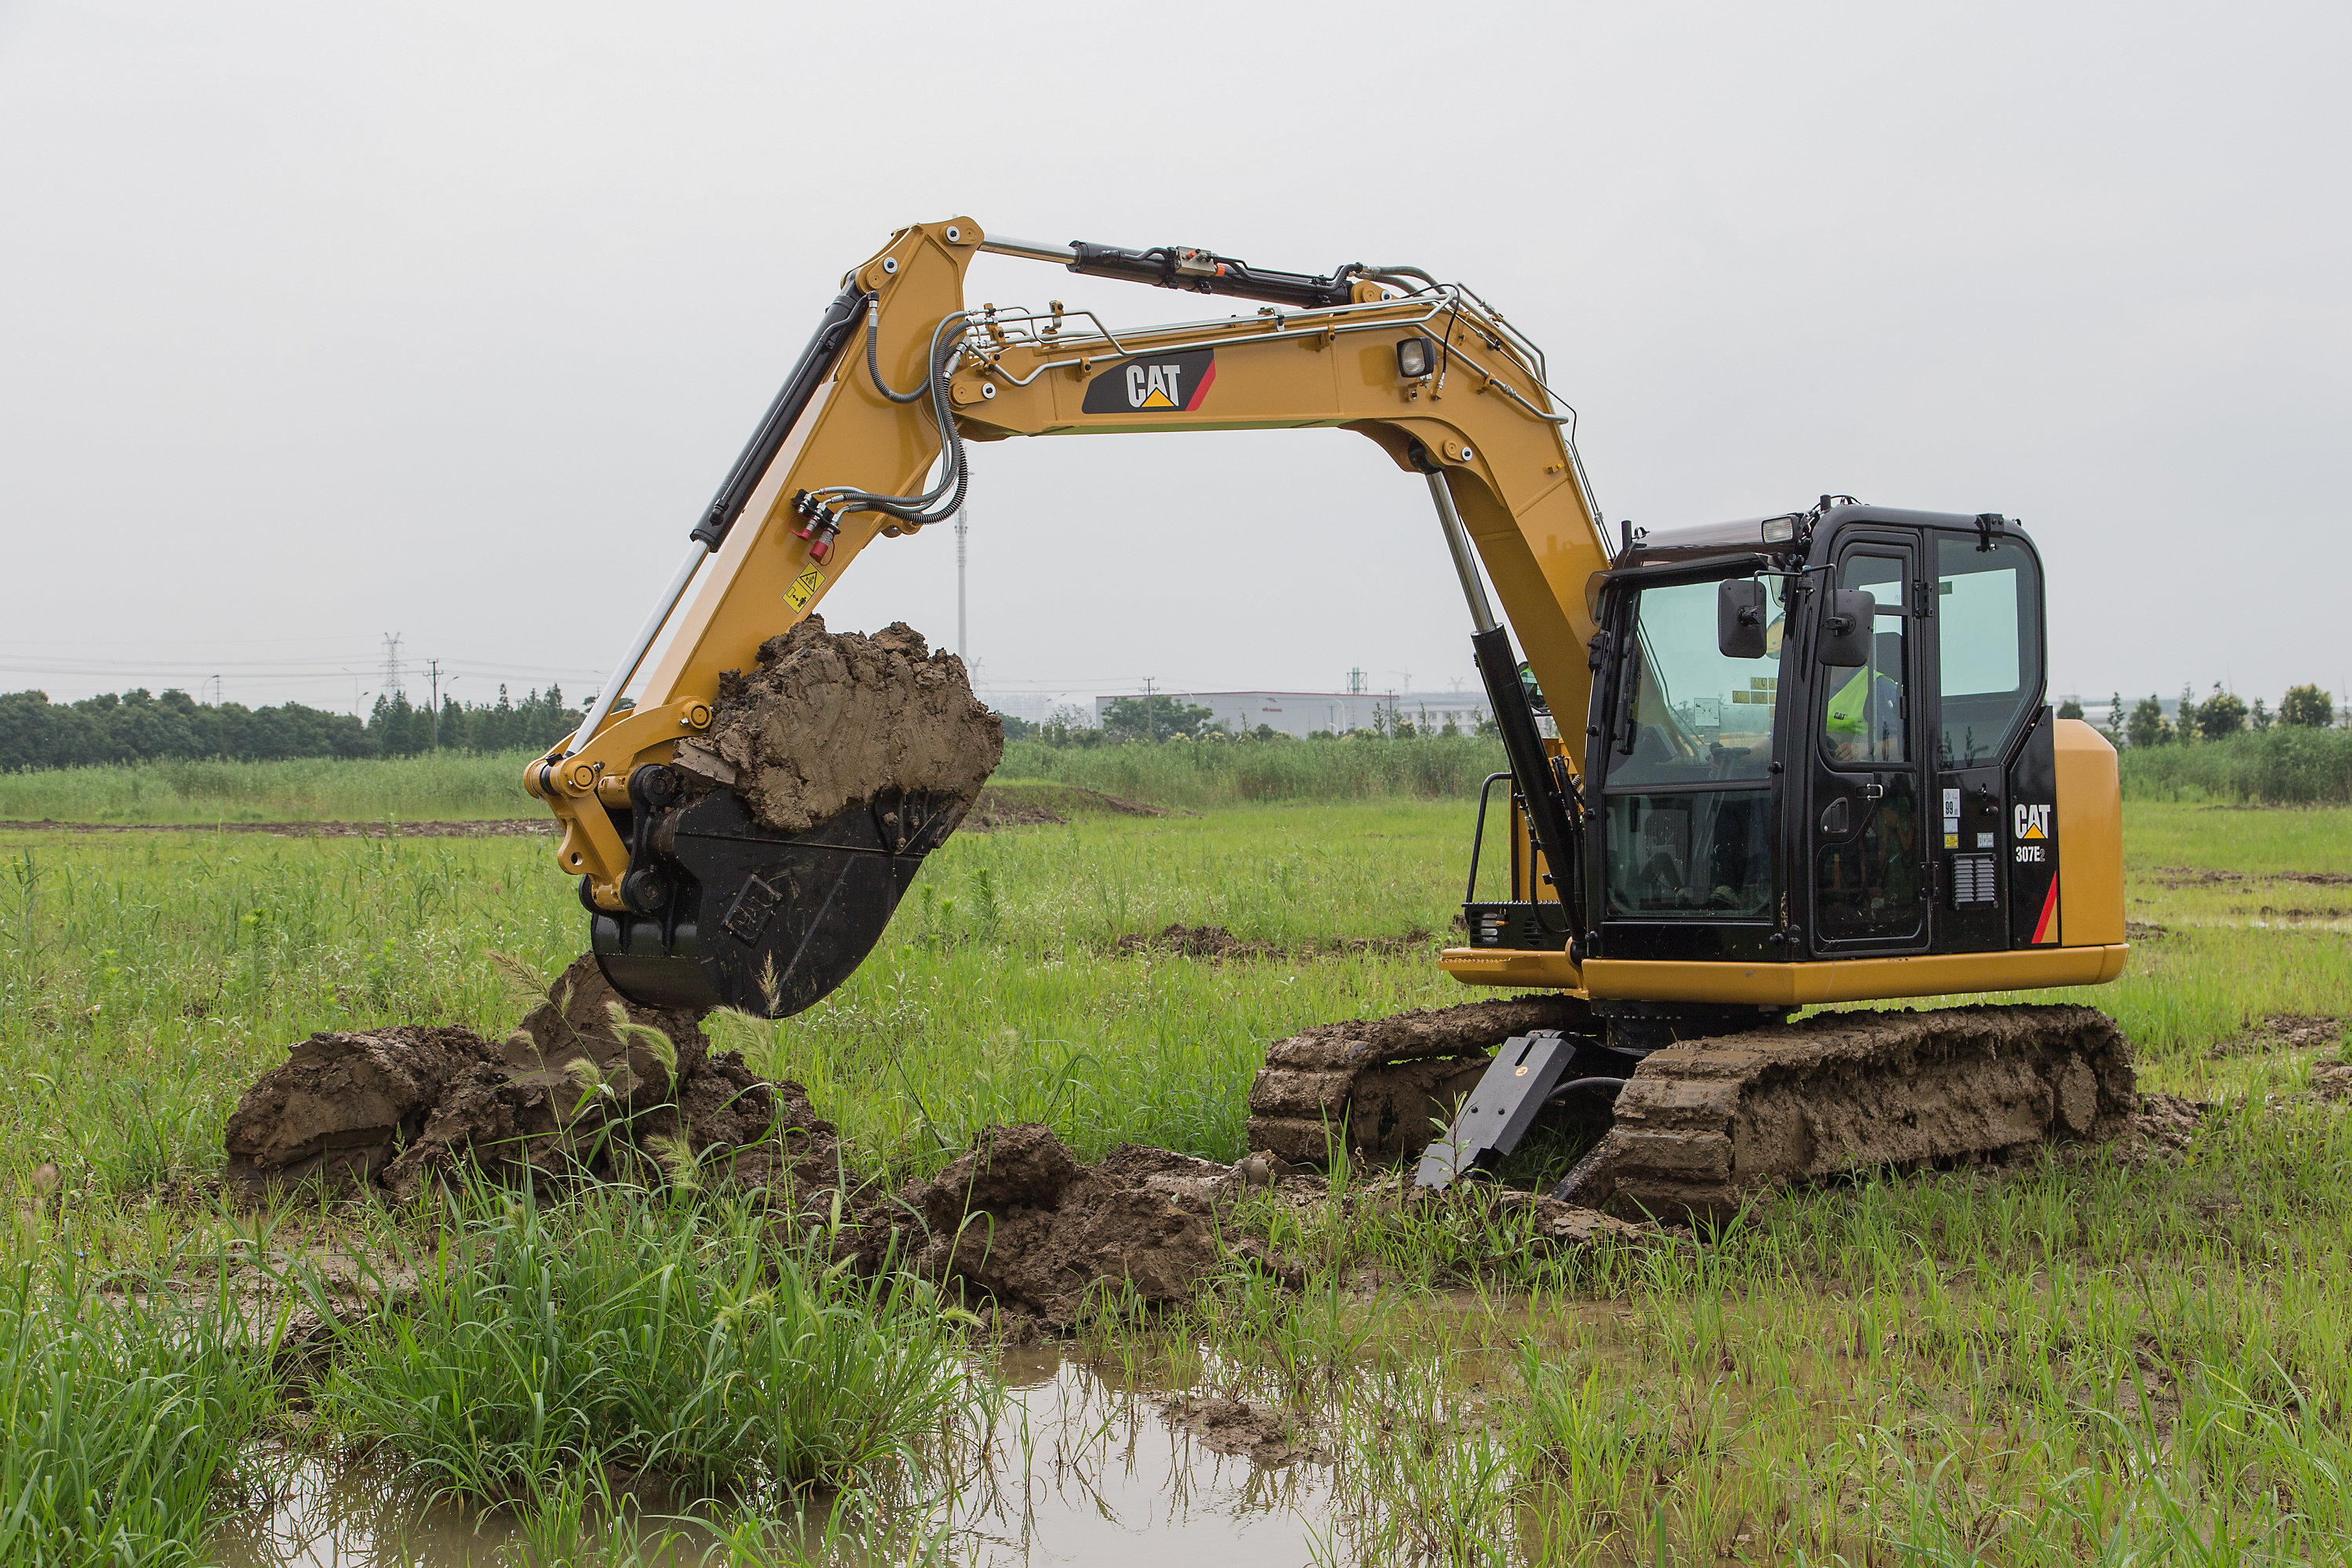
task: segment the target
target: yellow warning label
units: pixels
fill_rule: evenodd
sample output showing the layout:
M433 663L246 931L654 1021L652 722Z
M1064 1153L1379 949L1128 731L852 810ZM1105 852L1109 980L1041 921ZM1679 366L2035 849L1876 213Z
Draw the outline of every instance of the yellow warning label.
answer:
M1959 836L1956 833L1947 833L1944 837L1945 841L1944 847L1948 849L1958 849L1959 846Z
M796 612L805 609L815 596L824 581L824 574L822 568L812 563L800 574L787 591L784 596L791 608Z

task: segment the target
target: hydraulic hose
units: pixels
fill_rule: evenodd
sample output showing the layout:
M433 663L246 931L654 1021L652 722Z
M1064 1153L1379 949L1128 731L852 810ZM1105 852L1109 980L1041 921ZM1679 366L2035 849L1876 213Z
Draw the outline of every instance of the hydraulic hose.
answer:
M820 504L835 518L860 511L877 511L918 527L950 517L962 506L969 484L963 444L950 407L948 367L960 349L970 311L958 311L943 317L934 330L929 350L927 374L921 385L903 393L888 385L878 364L878 296L867 294L866 361L873 386L891 402L902 405L916 403L928 394L942 437L944 464L939 483L919 496L888 496L847 486L821 487L806 492L811 502ZM935 506L943 495L950 498L943 508Z

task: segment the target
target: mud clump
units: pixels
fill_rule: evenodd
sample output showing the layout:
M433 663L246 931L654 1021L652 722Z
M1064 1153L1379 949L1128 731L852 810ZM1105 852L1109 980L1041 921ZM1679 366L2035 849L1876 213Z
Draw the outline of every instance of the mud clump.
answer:
M1121 1144L1094 1166L1082 1165L1048 1129L1038 1123L993 1128L930 1182L911 1182L892 1199L861 1206L859 1234L848 1244L871 1266L890 1252L927 1279L1062 1327L1076 1322L1089 1300L1105 1287L1150 1305L1184 1300L1225 1256L1216 1227L1221 1208L1247 1187L1244 1178L1227 1166L1164 1150Z
M1280 1410L1231 1396L1186 1394L1171 1399L1162 1413L1173 1429L1193 1435L1202 1447L1213 1452L1246 1456L1261 1467L1275 1468L1297 1462L1327 1460L1329 1455L1314 1438L1302 1419Z
M226 1185L249 1199L313 1182L330 1196L379 1191L403 1200L473 1170L504 1183L598 1178L654 1183L716 1170L727 1179L806 1194L836 1179L838 1141L797 1085L757 1079L735 1053L713 1053L694 1013L635 1006L613 991L590 956L574 963L503 1043L459 1028L404 1026L363 1032L318 1034L290 1048L288 1062L263 1074L239 1100L226 1126Z
M827 632L821 616L814 615L761 647L753 670L722 676L712 729L706 740L681 748L680 764L704 780L732 784L757 822L780 832L797 833L892 791L929 794L968 808L1003 754L1003 724L973 696L963 661L949 652L930 653L922 636L900 622L872 635Z
M2209 1057L2219 1059L2238 1056L2312 1049L2332 1048L2343 1043L2347 1020L2341 1016L2284 1014L2269 1016L2246 1034L2217 1044L2210 1048Z

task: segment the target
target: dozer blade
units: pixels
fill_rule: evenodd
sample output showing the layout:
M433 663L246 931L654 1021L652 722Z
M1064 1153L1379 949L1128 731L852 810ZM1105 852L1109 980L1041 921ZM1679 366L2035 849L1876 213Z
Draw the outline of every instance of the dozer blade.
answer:
M962 803L897 792L840 813L796 834L779 833L754 822L733 790L720 786L691 804L654 812L643 837L653 875L637 886L656 889L659 906L646 912L592 910L592 947L606 977L623 994L642 1005L672 1007L729 1006L768 1017L784 1017L812 1005L850 977L878 941L926 855L946 838L962 815Z

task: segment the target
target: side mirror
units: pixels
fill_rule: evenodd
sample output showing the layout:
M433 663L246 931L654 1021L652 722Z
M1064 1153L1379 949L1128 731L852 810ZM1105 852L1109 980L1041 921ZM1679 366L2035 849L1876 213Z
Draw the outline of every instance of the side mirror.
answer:
M1752 578L1724 581L1719 586L1717 597L1717 638L1719 653L1727 658L1753 659L1763 658L1767 654L1766 595L1763 584Z
M1868 592L1858 590L1832 590L1828 593L1821 623L1821 636L1817 645L1817 660L1823 665L1843 668L1859 668L1868 663L1876 603Z

